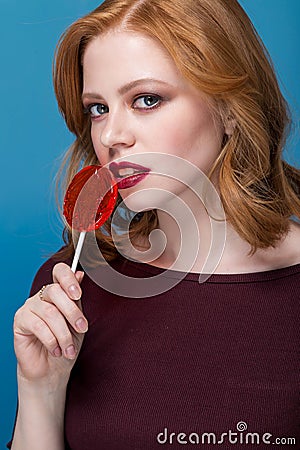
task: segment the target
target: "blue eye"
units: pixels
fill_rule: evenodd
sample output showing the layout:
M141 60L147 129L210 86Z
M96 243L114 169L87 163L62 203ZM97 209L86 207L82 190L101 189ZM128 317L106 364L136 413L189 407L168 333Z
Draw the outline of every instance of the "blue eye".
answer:
M107 113L108 113L109 110L107 105L101 104L92 104L86 108L86 112L90 114L92 118L100 117L101 116Z
M139 97L134 100L133 105L134 109L152 109L158 107L161 103L162 99L160 96L156 95L152 95L148 94L150 95L144 95Z

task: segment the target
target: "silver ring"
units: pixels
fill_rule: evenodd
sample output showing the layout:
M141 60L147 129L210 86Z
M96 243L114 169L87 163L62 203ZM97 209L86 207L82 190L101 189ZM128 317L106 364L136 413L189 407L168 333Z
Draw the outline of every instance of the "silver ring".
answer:
M48 285L44 285L40 290L38 294L39 294L39 297L41 301L44 301L43 294L44 291Z

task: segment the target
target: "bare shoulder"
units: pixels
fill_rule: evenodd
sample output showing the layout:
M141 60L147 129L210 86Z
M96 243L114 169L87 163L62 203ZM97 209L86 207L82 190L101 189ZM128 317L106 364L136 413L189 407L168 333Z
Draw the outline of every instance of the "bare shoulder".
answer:
M294 233L296 238L300 239L300 221L298 222L297 222L293 220L292 222L291 220L291 233Z
M278 248L279 253L283 263L283 266L295 265L300 263L300 223L295 221L291 221L290 229L288 233L280 244Z
M269 270L283 268L295 265L300 263L300 223L294 222L296 221L291 221L289 231L278 244L274 248L262 249L258 250L254 256L252 262L257 268L257 270Z

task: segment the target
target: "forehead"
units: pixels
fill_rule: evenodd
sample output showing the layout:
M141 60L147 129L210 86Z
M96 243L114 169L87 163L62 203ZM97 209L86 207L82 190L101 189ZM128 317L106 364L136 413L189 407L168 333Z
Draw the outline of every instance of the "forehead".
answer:
M104 35L98 36L88 44L83 56L83 66L84 82L93 84L99 81L109 83L123 81L129 82L142 78L157 78L167 82L179 84L184 81L172 58L162 44L153 38L135 32L117 31L112 31Z

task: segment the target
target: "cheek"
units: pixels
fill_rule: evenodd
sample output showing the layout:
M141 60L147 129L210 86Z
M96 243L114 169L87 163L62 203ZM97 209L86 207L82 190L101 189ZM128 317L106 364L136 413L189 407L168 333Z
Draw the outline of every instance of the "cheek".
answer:
M159 126L156 125L154 133L150 134L151 138L152 151L158 151L164 153L172 154L178 156L183 155L189 139L190 135L189 130L185 129L181 124L176 122L175 120L170 122L170 117L166 121L161 120L159 122Z
M196 114L184 117L179 127L174 130L172 137L174 148L176 148L178 156L182 156L191 162L195 164L205 172L212 165L219 154L221 147L224 130L222 124L213 119L209 113L202 115L198 113L198 115Z
M94 150L100 164L104 165L108 162L107 157L107 152L103 151L105 150L103 146L101 144L99 136L99 130L97 131L96 127L92 125L91 128L91 137L93 145Z
M166 152L180 156L186 157L191 150L196 150L196 146L200 152L206 147L211 151L220 146L222 131L220 125L213 118L210 111L201 104L196 103L191 105L183 102L175 108L166 112L168 114L160 115L159 122L159 127L156 123L155 131L152 135L152 141L162 149L162 152L164 147Z
M214 161L220 151L221 143L221 138L216 128L207 122L191 120L182 120L178 126L167 124L161 124L160 131L156 137L155 144L158 149L163 152L186 159L201 168L202 165L205 170L210 163Z
M96 133L95 128L92 124L91 126L91 130L90 133L94 149L96 153L97 153L100 141L99 139L96 139Z

